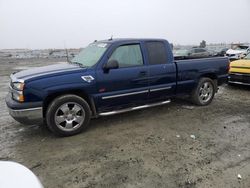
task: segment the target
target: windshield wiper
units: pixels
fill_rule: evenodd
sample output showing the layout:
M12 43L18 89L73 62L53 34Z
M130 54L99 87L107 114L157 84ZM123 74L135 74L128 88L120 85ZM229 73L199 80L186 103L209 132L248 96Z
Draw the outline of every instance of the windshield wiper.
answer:
M79 65L81 67L87 67L82 64L76 61L70 61L69 59L68 63L73 64Z

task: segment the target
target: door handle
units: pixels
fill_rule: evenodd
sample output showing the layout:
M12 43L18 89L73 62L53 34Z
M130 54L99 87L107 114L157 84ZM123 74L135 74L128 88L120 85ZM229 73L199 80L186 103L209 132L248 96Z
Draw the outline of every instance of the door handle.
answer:
M139 76L146 76L147 74L147 72L145 71L141 71L139 74Z

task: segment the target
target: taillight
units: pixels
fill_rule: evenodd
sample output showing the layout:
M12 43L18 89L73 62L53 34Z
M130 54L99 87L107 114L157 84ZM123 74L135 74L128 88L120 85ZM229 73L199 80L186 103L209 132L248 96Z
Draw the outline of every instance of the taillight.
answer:
M230 61L228 61L227 73L228 72L230 72Z

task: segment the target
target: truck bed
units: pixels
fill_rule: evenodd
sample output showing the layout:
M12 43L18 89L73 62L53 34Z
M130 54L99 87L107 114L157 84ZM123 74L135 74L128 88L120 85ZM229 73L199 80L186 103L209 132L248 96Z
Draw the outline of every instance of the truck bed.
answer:
M198 81L201 76L207 75L212 76L215 80L217 77L218 83L218 85L220 85L226 81L228 75L229 61L227 57L214 57L212 58L205 58L195 59L181 60L175 61L177 70L177 91L176 89L177 94L179 94L189 92L193 89L195 84L197 84Z

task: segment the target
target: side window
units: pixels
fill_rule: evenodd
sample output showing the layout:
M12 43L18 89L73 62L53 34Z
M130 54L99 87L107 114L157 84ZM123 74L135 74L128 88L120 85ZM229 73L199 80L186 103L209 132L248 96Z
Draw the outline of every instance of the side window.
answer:
M206 52L206 50L204 49L199 48L194 50L197 52L195 53L199 53Z
M140 45L138 44L135 44L131 45L124 45L119 47L114 51L109 59L113 59L118 61L119 65L119 67L125 67L138 66L143 65L143 60L141 52Z
M194 49L194 53L200 53L201 52L200 49Z
M165 46L166 45L162 42L146 42L146 48L148 53L149 63L151 65L162 64L166 64L167 62L167 54Z

